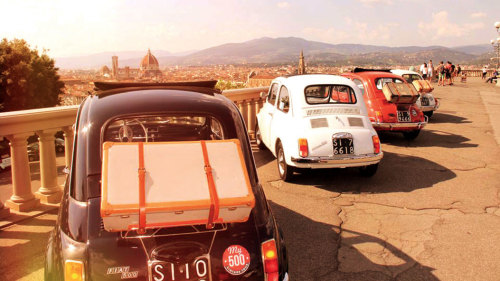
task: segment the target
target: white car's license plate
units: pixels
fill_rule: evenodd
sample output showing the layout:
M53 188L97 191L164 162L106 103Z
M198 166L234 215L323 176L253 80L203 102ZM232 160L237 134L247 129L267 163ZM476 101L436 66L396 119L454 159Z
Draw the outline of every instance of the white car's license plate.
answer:
M354 153L353 140L352 138L334 138L332 139L333 147L333 154L335 155L352 154Z
M411 122L410 113L407 111L398 111L397 113L398 121L401 122Z
M421 100L421 105L424 106L428 106L429 104L429 99L426 97L422 97Z
M204 257L200 257L195 262L185 263L176 263L156 261L152 263L151 267L151 281L206 281L211 280L210 275L210 267L208 259Z

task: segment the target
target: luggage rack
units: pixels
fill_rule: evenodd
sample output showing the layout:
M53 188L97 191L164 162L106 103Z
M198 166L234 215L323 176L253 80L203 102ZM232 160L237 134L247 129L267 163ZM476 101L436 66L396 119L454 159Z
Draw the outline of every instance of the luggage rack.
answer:
M205 225L195 225L176 227L168 227L153 229L148 229L144 234L140 234L135 230L121 231L119 236L123 239L130 239L145 238L160 237L173 236L184 235L205 233L209 233L227 230L227 223L216 223L212 229L207 228Z

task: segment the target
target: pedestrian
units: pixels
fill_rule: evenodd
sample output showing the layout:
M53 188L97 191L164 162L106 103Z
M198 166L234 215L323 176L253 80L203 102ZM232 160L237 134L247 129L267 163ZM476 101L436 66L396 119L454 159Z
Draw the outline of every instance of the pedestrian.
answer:
M434 73L434 69L432 60L429 60L428 69L428 78L429 82L432 82L432 80Z
M493 83L493 80L495 80L499 78L497 77L499 74L498 70L495 69L491 77L486 80L486 83L491 82L489 83Z
M445 66L445 82L448 81L448 85L449 85L453 84L451 82L451 62L447 61L446 65Z
M424 63L422 68L421 69L422 76L425 81L427 78L428 68L427 63Z
M455 66L454 64L450 62L451 66L451 81L450 85L452 85L454 81L455 76L457 75L456 71L457 71Z
M420 74L424 75L423 74L424 72L424 68L426 68L426 63L425 62L420 66L419 70Z
M484 80L486 77L487 71L487 67L485 66L483 66L482 73L482 79Z
M445 72L444 64L443 61L440 61L440 63L436 69L436 70L438 77L438 86L440 85L444 86Z

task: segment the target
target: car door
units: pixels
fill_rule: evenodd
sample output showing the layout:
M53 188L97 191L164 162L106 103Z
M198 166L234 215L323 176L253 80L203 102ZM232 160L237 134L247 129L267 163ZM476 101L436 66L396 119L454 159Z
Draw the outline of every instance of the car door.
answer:
M273 116L275 111L275 107L279 85L278 83L273 83L269 89L269 93L261 111L262 111L261 117L259 121L259 126L261 133L262 139L265 145L269 148L271 147L270 136L270 127Z
M277 138L280 138L284 142L290 139L290 136L286 133L289 133L289 125L291 113L291 108L290 97L289 92L287 87L283 85L280 85L279 92L275 107L274 108L274 113L270 123L270 143L274 152L274 146ZM286 151L285 145L287 144L283 143L285 151Z

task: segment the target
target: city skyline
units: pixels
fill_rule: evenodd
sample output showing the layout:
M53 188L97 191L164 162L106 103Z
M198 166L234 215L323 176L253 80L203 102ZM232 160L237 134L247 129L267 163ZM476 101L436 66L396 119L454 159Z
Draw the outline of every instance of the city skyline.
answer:
M390 46L422 46L439 45L449 47L483 44L496 37L493 25L500 13L494 1L443 0L438 2L427 0L399 0L313 1L281 1L232 1L228 0L206 1L150 1L146 3L131 1L17 1L0 0L3 12L0 18L0 37L9 39L24 38L31 46L49 50L49 55L56 57L78 56L110 51L151 50L167 50L174 53L204 49L226 43L237 43L263 37L300 37L309 40L335 44L345 43Z

